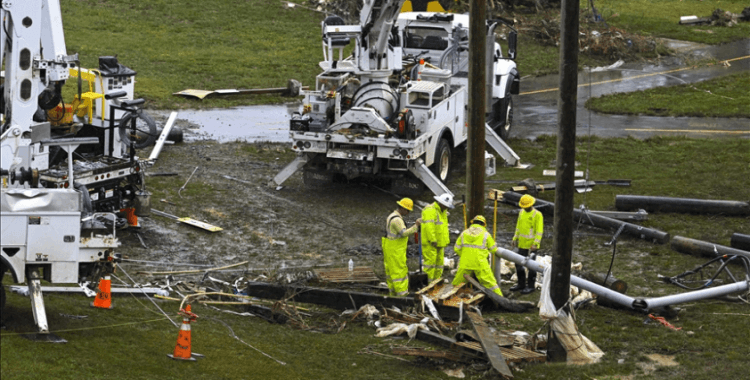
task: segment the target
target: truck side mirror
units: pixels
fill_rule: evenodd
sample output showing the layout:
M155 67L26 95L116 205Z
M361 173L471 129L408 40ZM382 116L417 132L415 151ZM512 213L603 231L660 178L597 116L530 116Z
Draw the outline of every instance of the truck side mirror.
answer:
M508 56L511 60L515 60L516 56L517 38L517 33L513 30L508 36Z

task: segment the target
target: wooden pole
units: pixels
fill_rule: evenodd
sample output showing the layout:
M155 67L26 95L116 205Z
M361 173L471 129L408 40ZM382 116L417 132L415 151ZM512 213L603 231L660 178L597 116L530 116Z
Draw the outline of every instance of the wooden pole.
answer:
M576 130L577 86L578 62L579 0L563 0L561 4L560 87L558 105L558 115L559 125L557 139L557 155L553 253L551 271L552 276L550 290L552 300L556 308L560 309L568 302L569 295L574 225L571 221L573 216L574 202L575 140ZM550 361L566 361L567 354L554 333L550 332L547 356Z
M484 161L485 133L485 113L486 105L485 94L486 72L485 66L486 40L486 0L473 0L470 5L469 76L469 84L468 121L467 162L467 186L468 202L467 209L469 221L478 215L483 215L484 203L484 178L485 174Z

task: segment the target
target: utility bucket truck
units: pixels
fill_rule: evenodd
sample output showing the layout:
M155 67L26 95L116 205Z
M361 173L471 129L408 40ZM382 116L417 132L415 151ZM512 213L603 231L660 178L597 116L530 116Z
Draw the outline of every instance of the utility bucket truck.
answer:
M340 176L350 180L359 177L390 178L393 191L407 195L420 194L425 184L436 195L451 193L445 185L452 163L452 151L467 140L468 66L469 16L465 15L425 12L398 13L404 1L366 0L361 11L359 25L347 25L338 16L329 16L322 23L323 72L317 76L315 90L303 91L304 98L301 112L293 114L289 124L292 147L299 155L275 177L272 184L280 185L294 173L302 168L304 183L313 186L321 186ZM486 90L488 107L486 130L487 142L510 165L517 165L519 157L501 140L508 137L512 123L512 95L519 92L519 76L515 62L516 31L509 33L509 57L504 57L494 33L497 22L488 22L486 39L488 52ZM494 156L487 154L486 167L489 174L494 174ZM352 54L344 58L344 50L351 50Z
M2 1L0 11L0 65L5 68L1 99L2 117L0 141L0 233L0 281L8 271L15 282L28 282L33 313L41 338L59 342L48 330L40 280L54 283L78 283L90 294L103 276L113 272L120 256L114 252L120 244L115 234L119 219L115 214L124 209L134 215L146 215L150 209L140 162L135 155L138 118L147 131L154 132L153 121L137 109L144 100L132 98L135 72L119 64L114 57L101 57L99 70L80 69L78 55L67 55L59 0ZM72 77L78 77L78 93L72 102L63 101L61 88ZM5 306L4 286L0 292L0 307ZM82 89L83 79L90 85L87 92Z

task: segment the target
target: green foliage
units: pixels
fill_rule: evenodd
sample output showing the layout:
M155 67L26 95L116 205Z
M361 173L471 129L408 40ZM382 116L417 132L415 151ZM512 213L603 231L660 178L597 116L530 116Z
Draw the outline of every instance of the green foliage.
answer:
M642 114L656 116L686 116L709 117L736 117L745 118L750 117L750 94L747 90L750 86L750 73L740 73L697 83L665 87L660 87L642 91L615 94L589 99L585 106L597 112L611 113Z

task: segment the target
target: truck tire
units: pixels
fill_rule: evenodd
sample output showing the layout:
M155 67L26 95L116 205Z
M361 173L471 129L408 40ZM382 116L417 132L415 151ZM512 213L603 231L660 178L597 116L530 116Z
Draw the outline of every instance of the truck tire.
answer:
M448 140L442 137L437 146L435 153L433 164L431 168L434 174L445 184L449 177L452 161L452 154Z
M512 129L513 111L513 103L512 98L508 98L507 104L506 104L504 112L500 116L503 120L499 123L499 126L496 131L501 139L506 140L509 138L511 127Z
M135 116L136 120L136 134L135 149L143 149L153 144L158 137L156 124L152 117L140 109L137 113L128 113L121 119L119 131L121 141L129 147L130 141L130 125L131 121Z

